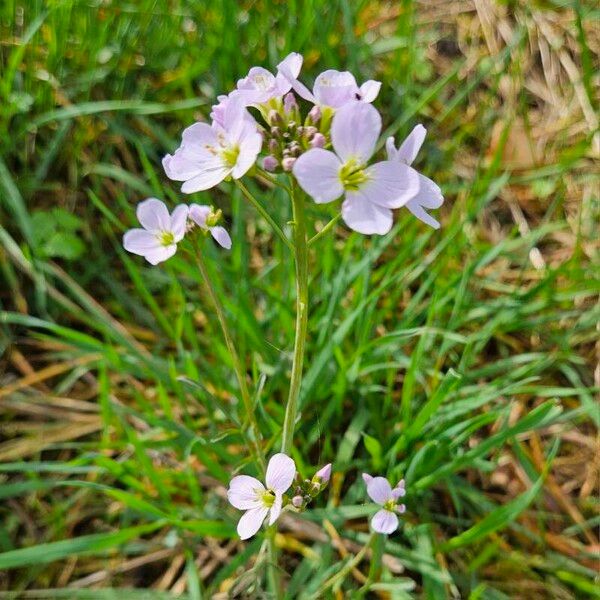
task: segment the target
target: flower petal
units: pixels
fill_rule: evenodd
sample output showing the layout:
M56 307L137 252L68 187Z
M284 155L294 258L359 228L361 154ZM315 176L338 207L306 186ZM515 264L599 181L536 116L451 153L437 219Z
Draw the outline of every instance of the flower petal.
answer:
M392 135L386 139L386 145L387 159L392 161L396 160L397 154L397 150L395 146L395 139Z
M295 464L292 458L283 453L279 453L272 456L268 464L266 474L266 484L267 488L282 494L286 492L292 484L296 471Z
M367 485L367 493L373 501L379 504L383 504L388 501L393 499L391 486L386 478L378 476L380 477L374 477Z
M399 522L397 515L389 510L382 509L375 514L371 521L371 525L374 531L384 534L389 534L397 529Z
M413 169L405 164L393 161L383 161L368 167L365 171L370 179L356 191L371 202L386 208L398 208L403 206L419 192L419 174Z
M160 243L156 235L144 229L137 228L126 232L123 237L123 246L127 251L137 255L145 256L146 253L161 247Z
M225 179L232 170L224 164L223 160L219 157L215 156L201 164L198 174L190 179L184 182L180 190L184 193L192 193L209 189L215 186Z
M172 257L176 252L177 248L177 244L173 244L166 246L161 246L155 249L149 251L143 256L150 264L155 265L168 259Z
M252 166L256 161L256 159L262 147L263 139L259 132L251 125L245 122L244 127L245 131L241 134L241 138L239 142L239 152L237 160L232 172L232 176L235 180L241 178Z
M365 484L368 485L373 478L370 474L366 473L362 473L362 478Z
M404 487L398 486L392 490L392 495L395 500L397 500L402 497L406 496L406 491Z
M162 165L166 175L171 179L177 181L184 181L197 175L200 171L197 155L195 158L192 152L179 148L173 155L167 154L162 160Z
M285 57L277 66L278 72L283 72L287 76L291 76L291 78L297 78L300 72L303 62L303 57L300 53L292 52Z
M238 534L242 540L248 539L257 533L268 513L269 509L265 507L250 509L240 518L237 527Z
M210 227L210 232L212 236L219 245L224 248L228 250L232 247L232 242L231 238L229 234L225 228L221 226Z
M230 482L227 494L229 502L236 508L243 510L247 510L265 506L258 494L265 491L263 484L256 478L246 475L240 475L233 478Z
M303 190L312 197L314 201L320 204L330 202L342 195L343 189L339 175L341 163L334 153L321 149L312 149L300 156L296 161L293 168L293 172Z
M346 224L353 230L363 234L369 235L373 234L384 235L390 231L393 223L393 218L392 211L387 208L381 207L369 201L357 192L347 193L346 198L342 205L342 217Z
M170 231L173 233L175 242L179 242L184 236L186 231L186 227L189 210L188 206L180 203L173 211L170 218L171 222Z
M374 153L376 143L382 127L381 117L376 109L370 104L359 102L352 102L339 109L334 115L331 130L331 137L334 150L343 162L353 159L364 165Z
M417 124L398 149L396 159L401 161L409 165L411 165L418 153L422 145L426 135L426 129L421 124Z
M281 493L276 493L275 498L273 505L270 510L270 514L268 523L271 525L277 520L281 513L282 508L283 496Z
M211 211L211 207L207 205L201 205L194 203L192 203L189 208L189 218L200 227L203 229L207 229L206 221Z
M331 69L323 72L316 79L313 88L314 95L318 104L332 107L333 108L339 108L350 102L358 100L359 90L354 77L350 72L346 71L341 72L336 70Z
M170 230L170 217L169 212L165 204L160 200L153 198L149 198L138 204L136 210L136 215L139 221L144 228L150 231L166 231Z
M182 136L182 147L189 149L196 150L206 149L206 146L214 146L218 144L217 133L215 129L210 124L202 122L198 122L184 129ZM229 101L226 106L229 106Z
M361 98L360 97L361 101L365 102L370 103L374 101L378 95L382 84L378 81L372 80L368 80L361 85L359 89Z
M417 201L422 207L430 209L437 209L443 204L444 200L440 187L433 181L423 175L419 174L419 191L413 200Z
M416 218L435 229L440 229L440 223L433 217L417 202L410 200L405 206Z

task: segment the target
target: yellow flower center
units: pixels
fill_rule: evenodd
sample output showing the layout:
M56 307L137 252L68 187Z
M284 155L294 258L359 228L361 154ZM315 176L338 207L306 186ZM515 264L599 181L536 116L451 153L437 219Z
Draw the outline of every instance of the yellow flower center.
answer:
M390 499L383 504L383 508L388 511L393 512L395 511L396 504L394 499Z
M240 151L239 146L235 145L236 146L232 146L224 147L221 151L221 156L224 161L229 168L233 168L236 164Z
M345 190L352 191L357 191L363 184L367 182L369 178L363 167L363 165L354 159L349 159L341 168L339 172L339 178Z
M272 507L275 501L275 495L273 491L269 490L264 490L266 491L261 492L261 500L265 506L265 507L270 508Z
M168 246L172 245L175 241L173 233L169 231L163 231L158 235L159 243L163 246Z

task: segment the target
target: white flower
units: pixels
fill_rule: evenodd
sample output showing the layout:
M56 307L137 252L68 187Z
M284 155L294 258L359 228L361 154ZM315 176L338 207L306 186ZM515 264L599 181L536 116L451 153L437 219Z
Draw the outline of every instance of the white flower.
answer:
M238 523L237 532L242 540L248 539L257 533L264 520L268 517L268 524L272 525L278 518L282 510L283 494L291 487L296 471L294 460L282 453L278 453L271 458L268 464L266 474L266 487L256 478L245 475L236 476L231 480L228 492L228 500L236 508L246 511Z
M226 249L231 249L232 242L228 232L224 227L212 224L214 216L211 206L201 205L194 203L189 206L189 219L192 221L202 229L211 233L211 235L219 245ZM220 214L219 210L216 214Z
M374 531L385 534L389 534L397 529L399 522L397 513L401 514L405 512L405 504L397 504L398 499L406 495L404 480L401 480L393 490L388 480L383 477L373 477L368 474L364 473L363 479L367 487L367 492L371 499L383 507L374 516L371 521L371 525Z
M145 257L147 261L154 265L166 260L175 254L178 242L182 240L185 234L188 209L187 205L178 205L171 215L163 202L154 198L150 198L138 204L136 211L137 218L144 229L139 228L130 230L125 233L123 239L123 245L126 250L135 254Z

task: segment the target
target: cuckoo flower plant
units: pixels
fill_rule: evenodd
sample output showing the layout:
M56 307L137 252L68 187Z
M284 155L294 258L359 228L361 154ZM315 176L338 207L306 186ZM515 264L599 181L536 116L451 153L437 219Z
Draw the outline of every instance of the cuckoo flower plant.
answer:
M401 480L395 488L392 488L388 480L383 477L373 477L368 474L364 473L363 479L367 487L367 493L371 499L382 507L373 517L371 521L371 525L374 531L385 534L389 534L393 532L397 529L399 522L397 514L401 514L405 512L405 504L398 504L398 499L406 495L404 480Z

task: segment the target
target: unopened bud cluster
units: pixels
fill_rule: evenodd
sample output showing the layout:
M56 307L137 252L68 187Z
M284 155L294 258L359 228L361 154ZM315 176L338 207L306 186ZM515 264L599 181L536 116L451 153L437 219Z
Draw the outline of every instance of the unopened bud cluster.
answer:
M314 106L303 121L294 95L290 93L285 96L281 105L271 108L266 115L267 126L264 131L265 144L269 153L264 157L262 165L267 172L291 172L297 158L306 151L312 148L324 148L328 142L327 137L328 132L323 133L319 128L322 117L321 110L318 106Z
M296 510L300 512L306 509L309 504L327 487L331 474L331 463L322 468L310 479L302 479L297 472L294 483L293 492L290 503Z

